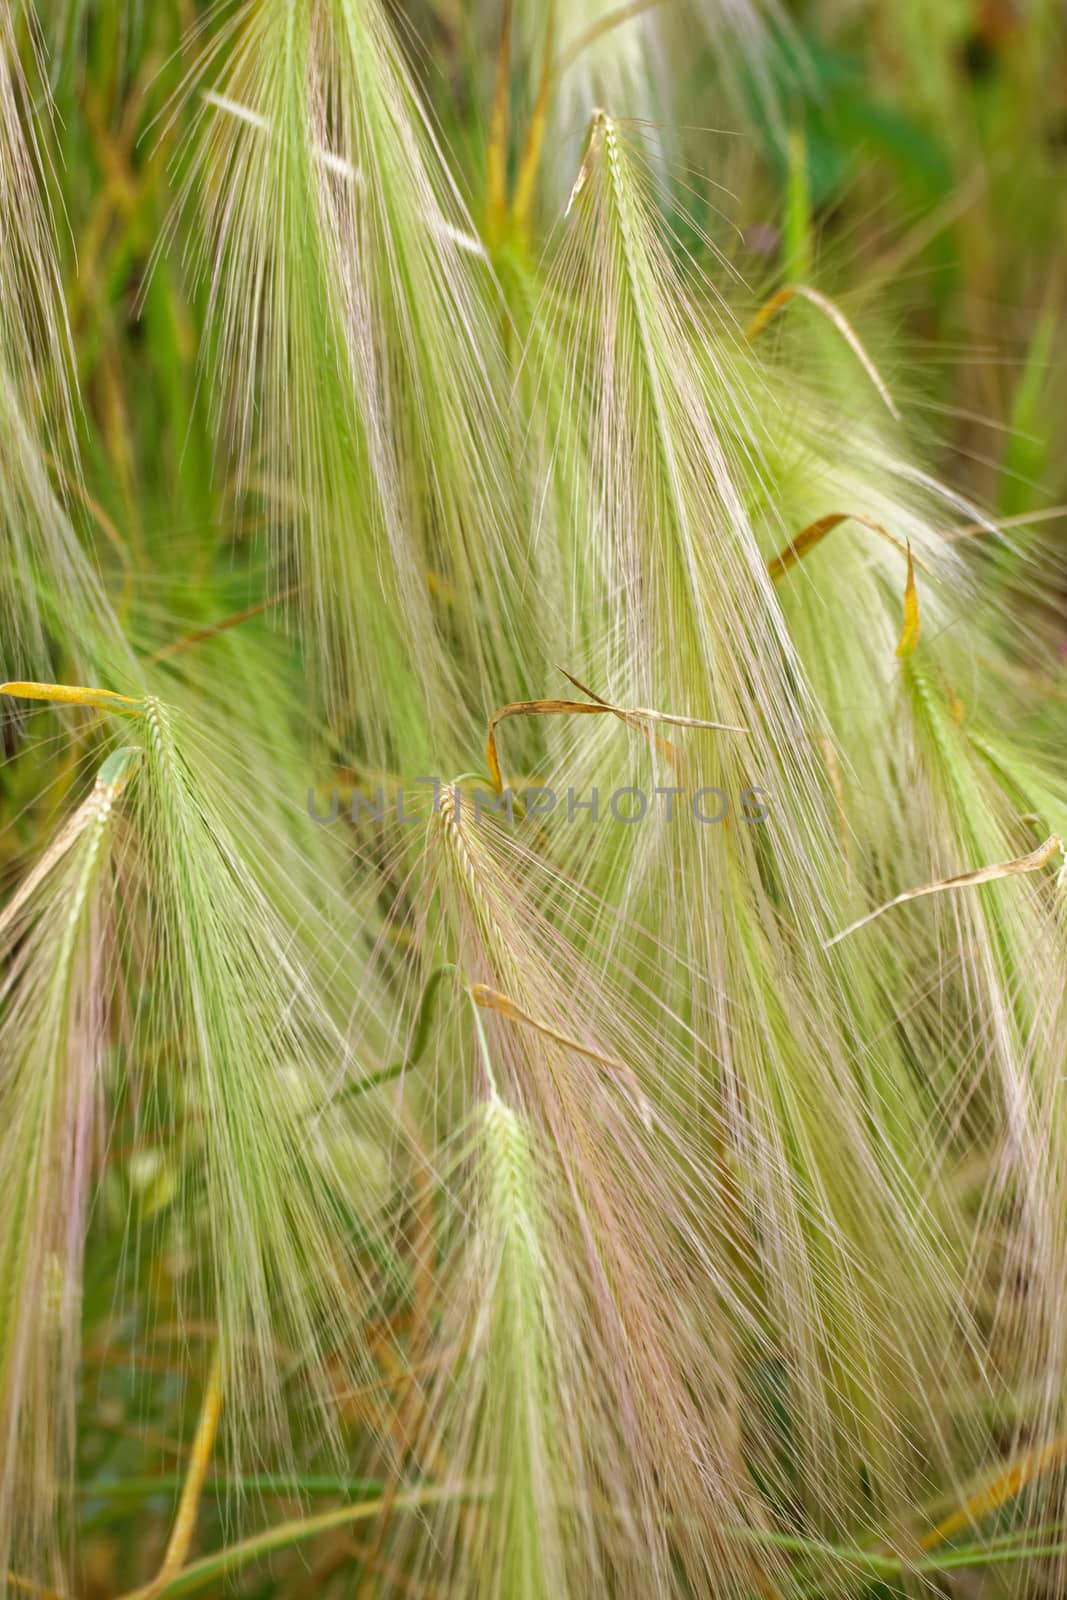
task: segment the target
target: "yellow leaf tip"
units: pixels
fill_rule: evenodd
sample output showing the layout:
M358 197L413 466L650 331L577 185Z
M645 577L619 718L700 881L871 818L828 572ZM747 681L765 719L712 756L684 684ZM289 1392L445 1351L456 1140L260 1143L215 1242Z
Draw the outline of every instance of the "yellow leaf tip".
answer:
M902 659L911 655L915 650L919 642L921 630L921 620L917 587L915 577L915 563L909 542L907 549L907 575L904 596L903 623L896 650L897 657Z
M98 688L23 681L12 681L0 685L0 693L14 697L58 704L80 705L132 715L142 715L140 700Z

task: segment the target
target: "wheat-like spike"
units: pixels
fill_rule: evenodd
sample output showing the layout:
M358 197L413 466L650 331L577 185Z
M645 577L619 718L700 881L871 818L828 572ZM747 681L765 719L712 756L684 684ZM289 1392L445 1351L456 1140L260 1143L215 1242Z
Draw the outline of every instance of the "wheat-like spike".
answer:
M183 1051L158 1072L149 1093L164 1139L180 1070L199 1115L191 1148L175 1152L204 1187L204 1290L219 1325L222 1383L239 1427L258 1411L277 1426L282 1349L294 1350L313 1382L323 1382L325 1352L345 1340L354 1301L364 1292L360 1272L347 1258L335 1203L341 1181L335 1148L315 1137L308 1110L336 1102L335 1091L357 1062L326 1003L302 949L281 920L230 830L225 812L196 771L179 714L153 695L144 701L144 775L135 819L151 897L143 909L148 918L151 983L145 977L140 1022L148 1036L185 1040Z
M276 552L294 560L301 577L300 603L333 706L357 700L360 732L371 759L384 764L397 742L411 771L423 770L436 741L446 749L465 717L464 691L450 662L447 638L458 627L478 682L503 684L502 665L513 662L519 631L510 621L514 580L526 558L518 544L513 480L508 470L507 403L493 285L436 137L378 0L274 1L238 7L221 38L212 39L189 84L205 90L184 196L204 217L197 266L210 286L211 361L222 376L216 413L242 485L266 478L293 486L284 503L267 498L267 521Z
M93 1170L105 1129L101 1124L109 1004L115 988L112 886L119 799L130 773L123 759L102 769L96 785L26 888L16 894L0 925L4 974L0 1031L0 1169L3 1173L3 1226L0 1238L0 1566L58 1581L61 1554L56 1535L59 1504L73 1470L75 1435L75 1379L79 1355L83 1248Z
M555 278L572 407L586 419L585 439L567 470L586 478L601 569L615 575L614 625L585 676L610 687L611 704L665 705L681 713L704 695L722 718L748 730L745 739L686 740L686 772L661 776L657 747L610 750L605 736L560 733L538 777L557 793L600 791L602 819L555 829L552 842L567 870L639 923L660 926L668 902L670 938L704 982L679 981L675 1002L718 1064L701 1088L718 1116L741 1212L763 1214L761 1276L789 1354L793 1416L806 1502L824 1525L847 1527L858 1513L850 1470L877 1480L885 1509L908 1502L910 1427L928 1430L928 1450L944 1465L950 1454L945 1412L912 1413L899 1374L913 1370L917 1387L941 1383L931 1375L964 1360L971 1329L953 1337L962 1264L951 1197L926 1189L931 1112L886 1024L861 1069L840 1018L841 984L819 946L840 922L846 884L816 749L828 718L805 674L783 598L794 585L775 584L766 564L782 541L763 547L763 509L772 498L779 444L752 398L764 378L714 307L714 290L666 239L635 137L607 111L594 115ZM637 828L604 825L605 795L617 784L660 790L669 781L678 801L672 818L663 806ZM776 798L765 826L752 824L741 802L752 783ZM696 822L689 800L712 784L723 805L714 827ZM908 534L915 520L876 507L870 519ZM899 584L898 553L884 553ZM819 512L788 524L806 528Z
M437 867L426 889L446 911L447 940L477 1011L462 1005L458 1020L467 1036L467 1110L456 1136L464 1184L453 1178L442 1194L471 1183L471 1147L520 1140L533 1184L510 1196L509 1257L501 1256L503 1217L479 1204L455 1219L464 1240L457 1277L445 1277L449 1358L439 1384L431 1384L414 1449L421 1461L444 1455L457 1482L500 1469L487 1512L450 1517L440 1537L452 1552L456 1583L473 1593L499 1593L503 1551L527 1550L531 1516L541 1518L542 1546L524 1570L507 1564L524 1594L584 1593L602 1583L628 1584L643 1570L650 1592L669 1594L671 1561L740 1589L750 1566L742 1547L731 1548L726 1527L753 1515L726 1418L730 1403L710 1380L711 1363L725 1360L726 1328L706 1326L688 1273L711 1272L747 1329L755 1313L746 1290L724 1284L718 1206L704 1209L697 1192L716 1187L721 1173L701 1171L674 1106L649 1116L648 1062L623 1059L618 1047L625 1035L603 976L589 972L578 949L552 927L506 869L497 827L471 822L461 795L449 785L439 794L427 841ZM444 1064L455 1059L452 1028L440 1018L434 1064L421 1065L417 1083L440 1086L439 1122L456 1092L444 1084ZM525 1284L521 1324L495 1357L493 1339L518 1292L513 1273ZM666 1277L686 1300L686 1317L667 1325L662 1318ZM702 1392L716 1420L701 1419L689 1396L692 1388ZM535 1374L520 1391L510 1378L519 1362ZM526 1449L502 1467L509 1444ZM657 1129L655 1154L645 1143ZM414 1557L406 1538L396 1548ZM580 1423L573 1409L583 1394Z

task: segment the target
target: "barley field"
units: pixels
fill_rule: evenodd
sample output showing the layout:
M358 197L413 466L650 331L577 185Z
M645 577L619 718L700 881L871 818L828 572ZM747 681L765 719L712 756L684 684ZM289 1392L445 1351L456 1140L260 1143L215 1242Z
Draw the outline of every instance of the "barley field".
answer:
M1067 1600L1067 281L1067 12L1043 0L0 0L0 1596L5 1600L402 1600Z

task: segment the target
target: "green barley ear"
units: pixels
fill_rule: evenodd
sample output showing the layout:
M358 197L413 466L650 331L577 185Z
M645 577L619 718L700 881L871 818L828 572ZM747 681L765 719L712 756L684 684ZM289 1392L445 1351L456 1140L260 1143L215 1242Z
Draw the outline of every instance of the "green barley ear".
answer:
M500 1520L502 1534L492 1557L486 1591L531 1596L563 1592L561 1534L552 1506L564 1484L553 1458L564 1454L556 1440L565 1423L560 1408L549 1410L553 1328L545 1313L543 1289L545 1237L539 1228L536 1161L519 1119L494 1094L487 1103L484 1134L488 1197L489 1282L494 1285L494 1323L490 1344L488 1382L505 1404L514 1408L511 1420L501 1416L498 1440L511 1439L505 1456L488 1465L495 1481L507 1484L507 1509Z
M477 1477L498 1486L490 1507L474 1509L455 1524L452 1565L465 1593L530 1600L573 1593L573 1575L569 1569L566 1501L574 1490L574 1466L559 1370L566 1331L558 1326L552 1298L553 1274L537 1155L524 1122L492 1089L463 1143L473 1147L466 1159L471 1171L457 1225L467 1243L449 1296L464 1349L439 1403L454 1412L464 1460Z
M570 469L586 478L599 566L613 577L618 598L596 681L598 695L742 727L744 734L680 735L672 755L625 740L614 726L560 740L544 781L556 786L668 785L685 796L713 784L730 809L716 826L698 826L684 797L673 822L651 818L639 828L561 828L556 846L566 867L643 926L660 927L669 901L671 942L700 981L685 977L672 998L712 1058L699 1085L722 1124L722 1160L744 1216L761 1215L760 1283L788 1365L799 1490L809 1514L828 1530L853 1527L866 1495L889 1521L907 1501L919 1435L939 1462L946 1457L946 1417L938 1404L915 1408L909 1389L942 1396L955 1363L965 1361L970 1330L958 1331L957 1292L963 1266L950 1199L927 1191L936 1115L911 1074L888 1015L869 1045L863 1018L820 946L847 894L819 744L824 716L797 649L752 509L775 496L773 429L760 410L767 379L715 303L715 286L674 249L651 201L647 170L619 124L597 112L571 198L569 230L554 278L570 352L576 410L586 419L586 450ZM752 826L738 805L752 784L773 798L765 826Z
M946 1094L972 1096L968 1132L987 1162L986 1215L1006 1230L1006 1242L982 1241L973 1293L983 1294L982 1279L992 1272L989 1254L1000 1257L998 1299L1010 1293L1012 1274L1025 1270L1037 1290L1027 1301L1025 1346L1058 1375L1067 1370L1062 1324L1061 1264L1067 1225L1067 1192L1063 1172L1062 1038L1067 950L1060 838L1065 821L1062 761L1003 738L1002 725L987 712L970 714L945 687L947 675L938 662L938 640L902 663L900 691L908 713L909 771L915 815L906 831L908 871L922 871L905 890L936 876L943 861L952 872L978 873L978 885L960 890L951 909L933 903L911 914L893 912L879 949L905 942L911 959L895 954L911 992L922 992L916 966L945 971L958 948L968 953L968 984L974 998L948 1033L939 1015L916 1012L912 1024L937 1041ZM1063 1427L1062 1403L1051 1393L1033 1400L1032 1423L1055 1435ZM981 884L982 869L1032 854L1038 870Z
M373 759L420 766L463 722L463 691L449 659L449 639L462 652L470 684L499 684L504 662L513 671L521 629L509 627L511 580L522 575L505 442L507 406L498 345L499 306L482 246L472 229L378 0L272 1L240 7L198 68L200 139L185 194L201 196L207 217L194 252L211 285L211 330L223 425L244 489L261 497L277 547L300 575L304 624L336 707L347 707Z
M516 841L506 825L473 819L469 802L444 788L429 829L424 896L428 922L411 967L420 974L443 956L456 974L453 1012L438 1017L431 1053L411 1084L440 1126L453 1128L456 1155L440 1188L452 1246L442 1272L441 1369L411 1451L421 1461L438 1450L456 1484L489 1482L487 1504L446 1520L438 1536L460 1592L580 1595L605 1589L669 1594L675 1570L695 1587L742 1593L752 1574L751 1558L732 1530L760 1523L738 1436L737 1351L744 1339L762 1337L752 1284L731 1277L729 1262L741 1238L722 1186L713 1110L687 1126L686 1099L673 1088L693 1041L655 996L653 972L644 1006L616 972L624 954L617 924L599 929L614 959L589 961L576 936L596 921L596 910Z
M203 775L187 717L149 696L136 726L143 739L143 774L134 821L142 861L143 939L136 1021L138 1036L157 1045L157 1062L145 1086L146 1117L183 1172L185 1214L203 1252L201 1296L219 1331L223 1384L236 1425L251 1439L255 1417L280 1428L280 1376L292 1367L314 1385L325 1383L325 1355L350 1349L355 1311L368 1292L342 1220L347 1208L375 1207L376 1184L359 1174L359 1140L351 1135L336 1093L357 1062L321 995L329 982L312 968L307 943L279 917L227 820L235 804L222 774ZM323 937L318 955L328 973L334 958ZM330 1138L320 1124L321 1107L332 1106ZM175 1146L174 1124L184 1131Z
M765 769L784 760L807 709L793 650L745 507L750 482L759 475L756 395L760 376L737 339L705 315L701 299L710 292L691 265L676 259L650 193L650 176L626 129L604 111L595 113L569 204L569 234L553 279L564 310L569 369L577 374L570 401L586 422L584 471L596 513L592 531L603 570L627 585L611 671L629 675L634 687L612 696L622 703L661 705L681 714L704 715L751 730L742 760ZM773 743L770 762L763 760L765 745ZM734 765L729 744L721 752Z
M945 538L952 523L975 515L882 440L875 424L859 424L844 392L839 417L826 399L798 401L803 416L822 416L817 437L800 424L778 464L779 494L760 512L778 540L783 514L797 528L817 526L833 505L853 505L908 552L839 524L780 576L776 586L805 670L818 696L834 761L842 870L850 886L834 954L868 1036L879 1008L903 1044L904 1084L924 1061L922 1096L935 1115L925 1139L943 1192L977 1189L980 1225L956 1211L954 1230L962 1247L960 1300L969 1317L994 1324L984 1342L1025 1391L1019 1352L1057 1374L1065 1369L1058 1280L1064 1225L1060 1044L1064 999L1063 917L1043 841L1064 828L1062 762L1026 726L1043 697L1038 682L1016 682L1003 659L1002 623L967 560L968 546ZM976 1461L995 1453L980 1382L961 1386L953 1400L954 1424ZM1052 1437L1063 1427L1060 1402L1050 1392L1017 1402L1031 1434ZM948 895L915 897L915 890L962 875L974 879ZM1031 858L1045 865L1030 873L982 874L994 864ZM1011 1285L1020 1273L1039 1288L1019 1308ZM871 927L865 921L886 904L892 907ZM862 626L827 624L862 617Z
M75 1384L81 1346L82 1255L89 1198L106 1131L103 1121L110 1002L116 987L115 905L116 871L121 860L123 791L137 779L138 751L118 751L101 768L93 791L47 849L36 868L0 915L0 955L5 973L0 999L0 1165L3 1176L4 1224L0 1245L0 1576L10 1568L52 1584L58 1581L57 1512L73 1471Z
M6 1211L4 1284L12 1290L3 1325L5 1460L11 1463L27 1428L33 1429L32 1471L22 1478L38 1509L31 1536L42 1543L55 1508L55 1451L71 1449L71 1372L77 1347L77 1273L90 1177L96 1180L94 1120L103 1101L100 1064L113 1045L120 1069L107 1090L164 1158L174 1183L174 1221L195 1244L195 1267L179 1300L180 1319L196 1316L216 1325L234 1447L289 1441L280 1421L283 1382L299 1376L326 1403L319 1438L335 1438L336 1390L358 1377L367 1360L356 1332L376 1293L348 1218L364 1218L371 1239L387 1189L380 1162L364 1171L367 1150L390 1141L391 1118L382 1106L360 1105L359 1128L336 1093L359 1066L324 997L335 960L313 901L295 884L281 914L267 892L280 888L274 871L251 866L241 853L245 838L263 840L255 825L239 833L232 818L256 796L226 790L248 774L217 772L181 714L154 699L48 684L5 685L8 694L77 705L118 716L134 742L105 761L95 790L21 886L0 922L9 969L0 1009L3 1037L4 1171L17 1182ZM126 787L121 892L104 899L113 801ZM55 1320L53 1344L35 1335L29 1319ZM109 999L123 995L122 1032L111 1021ZM108 909L106 948L96 924L99 903ZM48 1353L64 1329L63 1362ZM59 1288L32 1295L52 1274ZM13 1500L3 1508L10 1527L18 1507Z

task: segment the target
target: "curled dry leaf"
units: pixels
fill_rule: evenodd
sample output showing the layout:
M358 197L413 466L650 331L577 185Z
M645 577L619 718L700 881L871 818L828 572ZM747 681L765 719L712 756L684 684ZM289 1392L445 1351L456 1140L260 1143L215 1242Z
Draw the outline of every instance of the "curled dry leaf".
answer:
M674 726L742 734L749 731L744 727L664 713L648 708L624 708L611 704L584 686L565 669L561 669L570 682L591 698L591 702L554 699L511 702L500 708L491 717L487 733L486 758L491 779L498 793L502 792L504 786L497 748L497 727L505 719L513 716L584 715L613 715L628 726L637 728L647 738L649 731L640 726L644 721ZM667 741L657 740L658 746L672 760L675 752Z
M637 1085L635 1076L622 1060L605 1054L538 1020L523 1010L505 995L483 984L471 985L471 996L479 1007L495 1011L514 1022L528 1026L549 1039L594 1061L599 1065L625 1077L629 1082L644 1125L649 1129L653 1125L650 1102Z
M799 532L779 554L768 563L768 575L775 584L797 563L822 541L824 537L842 524L851 521L870 530L888 542L903 555L909 555L908 546L893 535L879 522L860 512L833 512L816 519ZM916 565L927 571L922 562L913 557Z
M624 1063L578 1041L531 1016L502 993L486 985L478 983L471 986L471 995L478 1006L495 1011L511 1020L531 1027L545 1036L596 1061L602 1065L616 1069L624 1069Z
M745 337L750 343L770 323L784 306L797 297L805 299L824 314L840 334L860 362L890 414L899 422L900 413L885 382L852 326L836 304L820 292L804 284L784 286L769 299L745 329Z
M1035 872L1046 866L1058 853L1063 854L1064 847L1060 837L1053 835L1034 852L1010 861L972 870L905 891L853 923L823 944L827 950L894 907L919 898L947 891L977 886L1006 878Z

